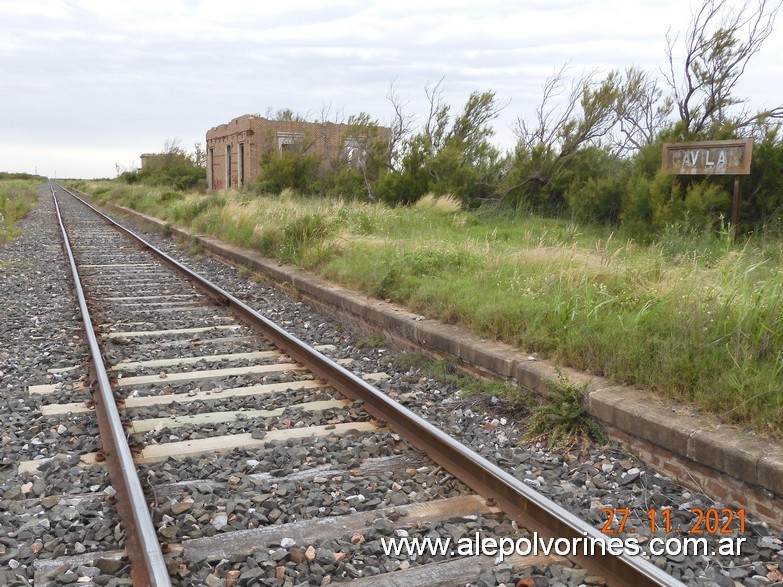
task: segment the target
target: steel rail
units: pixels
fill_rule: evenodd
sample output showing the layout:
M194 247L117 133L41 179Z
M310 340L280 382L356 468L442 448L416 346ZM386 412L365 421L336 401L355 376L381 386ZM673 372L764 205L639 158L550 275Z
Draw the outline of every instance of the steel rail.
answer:
M249 325L259 330L278 347L349 398L364 401L363 407L374 417L383 422L479 494L496 502L506 514L515 519L532 532L537 531L542 538L564 539L578 546L568 558L581 567L604 578L609 585L633 587L685 587L682 583L640 556L626 554L617 543L618 538L607 536L544 496L529 487L344 368L278 326L228 292L192 271L136 234L105 215L78 196L66 189L74 197L101 216L109 223L180 272L210 295L229 307Z
M59 207L54 187L50 184L57 217L61 232L63 247L70 266L75 291L82 316L91 359L92 383L98 387L92 390L103 448L112 484L117 493L117 508L124 525L126 536L125 548L131 563L131 577L134 586L170 587L171 583L168 571L135 467L133 459L119 414L92 322L68 235Z

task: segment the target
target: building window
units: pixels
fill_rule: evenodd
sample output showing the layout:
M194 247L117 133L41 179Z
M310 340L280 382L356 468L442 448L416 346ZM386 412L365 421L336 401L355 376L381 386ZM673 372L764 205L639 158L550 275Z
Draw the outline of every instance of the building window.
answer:
M214 180L214 148L210 147L208 150L207 162L208 180L208 184L210 189L215 189Z
M231 145L226 145L226 153L225 160L226 158L225 175L225 187L230 189L231 185L231 178L232 156L232 150Z
M245 167L244 163L245 161L245 144L241 142L238 146L238 159L237 163L238 167L238 177L237 186L240 187L244 185L245 181L245 173L244 175Z
M284 132L277 132L278 147L281 154L287 152L300 152L303 138L302 134L298 133Z
M350 137L345 140L344 149L346 159L350 165L360 168L364 167L366 162L366 149L356 138Z

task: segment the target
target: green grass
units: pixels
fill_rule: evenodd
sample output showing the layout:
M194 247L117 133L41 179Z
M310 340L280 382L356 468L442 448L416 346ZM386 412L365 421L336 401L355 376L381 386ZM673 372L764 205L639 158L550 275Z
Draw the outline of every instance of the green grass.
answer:
M382 348L388 345L387 344L386 341L381 337L377 335L369 335L357 340L355 346L357 349L361 349L365 348L370 349Z
M783 237L773 232L754 235L734 245L726 232L693 233L674 226L652 244L641 244L608 228L488 209L472 213L430 201L422 206L390 208L383 205L315 199L263 197L237 192L164 198L162 190L110 184L87 186L102 199L110 199L165 219L312 270L332 281L402 305L427 316L467 327L480 337L507 341L530 353L537 352L557 362L656 392L669 399L689 402L702 410L770 435L783 436Z
M38 204L38 193L41 183L40 179L0 179L0 245L18 236L19 232L17 223Z

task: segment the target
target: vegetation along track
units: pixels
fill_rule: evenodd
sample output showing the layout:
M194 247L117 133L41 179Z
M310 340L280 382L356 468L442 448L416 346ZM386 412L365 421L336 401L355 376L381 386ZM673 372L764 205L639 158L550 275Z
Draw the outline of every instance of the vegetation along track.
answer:
M36 584L43 584L70 565L100 560L110 572L118 573L127 554L133 585L207 585L300 584L326 584L333 577L367 585L462 584L480 581L485 567L512 577L532 565L542 568L558 559L512 556L502 566L492 557L418 556L384 557L378 546L378 537L425 536L433 526L452 527L461 520L459 533L518 538L533 532L557 538L589 537L603 542L603 535L394 401L364 380L385 375L359 377L325 356L330 347L311 348L236 299L91 209L60 186L52 185L52 195L59 204L63 237L84 319L92 358L90 382L87 386L41 385L29 389L42 397L44 415L97 419L101 434L77 460L40 459L21 463L22 473L65 465L83 472L87 485L103 483L102 467L108 468L112 484L98 493L116 505L125 530L113 532L105 551L43 562L37 566ZM613 585L677 585L681 584L640 557L602 555L594 549L590 555L575 555L574 562ZM104 561L119 560L115 568Z

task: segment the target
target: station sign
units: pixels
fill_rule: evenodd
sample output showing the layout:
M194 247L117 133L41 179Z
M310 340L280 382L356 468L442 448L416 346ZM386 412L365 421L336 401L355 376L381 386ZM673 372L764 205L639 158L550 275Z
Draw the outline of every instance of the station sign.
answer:
M663 169L670 173L685 175L745 175L750 174L753 140L724 140L720 141L669 143L663 144Z

